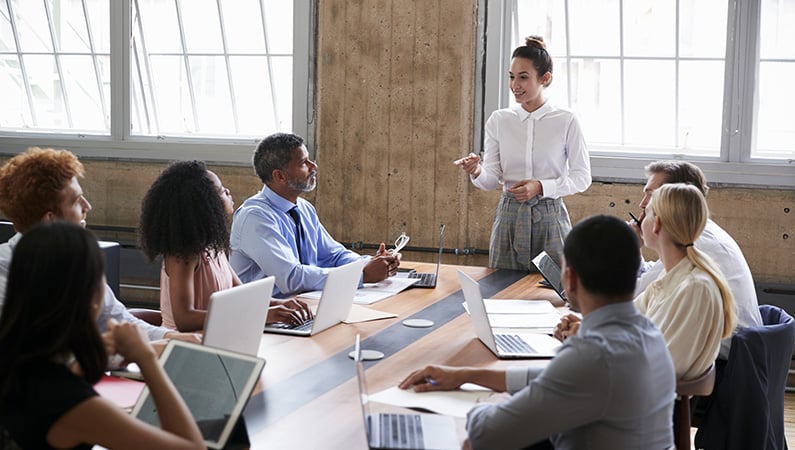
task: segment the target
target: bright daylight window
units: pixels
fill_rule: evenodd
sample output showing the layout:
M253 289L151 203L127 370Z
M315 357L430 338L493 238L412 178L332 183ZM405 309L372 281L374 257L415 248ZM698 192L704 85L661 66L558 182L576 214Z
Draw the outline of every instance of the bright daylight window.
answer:
M0 130L38 130L42 131L73 130L107 132L110 124L110 98L109 93L110 69L109 9L107 1L55 1L16 0L0 2L0 95L4 104L0 111Z
M756 144L752 151L752 156L795 159L795 119L791 111L795 102L795 88L793 84L795 77L795 0L763 0L761 11L759 80L759 100L757 122Z
M0 4L0 98L4 99L0 113L0 133L27 131L34 133L109 136L122 141L137 137L157 137L161 140L171 137L256 138L277 131L293 130L294 22L293 0L4 0ZM125 12L110 1L129 6L130 37L114 27L113 10ZM110 57L115 39L130 47L129 60ZM129 78L129 91L114 86L121 78L112 78L116 61L123 66L120 72ZM114 130L114 114L124 118L125 124ZM115 91L125 99L114 106L110 100Z
M487 43L484 117L492 110L510 105L507 77L511 51L529 35L542 35L554 60L554 79L546 94L553 103L574 109L580 117L592 154L604 158L641 158L682 157L735 164L749 163L784 164L795 162L795 123L789 110L795 102L795 25L795 0L755 0L737 3L726 0L488 0L489 14L499 14L500 19L488 19L487 28L502 27L499 33L486 33L489 37L499 35L502 43ZM727 50L727 43L739 43ZM489 53L499 52L499 59Z

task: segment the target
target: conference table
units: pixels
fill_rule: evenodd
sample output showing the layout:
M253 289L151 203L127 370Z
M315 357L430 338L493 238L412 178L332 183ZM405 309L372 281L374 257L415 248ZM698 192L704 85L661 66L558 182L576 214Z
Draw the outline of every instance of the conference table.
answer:
M370 394L396 385L413 370L429 364L439 364L455 366L504 367L511 365L546 365L548 360L499 361L477 338L469 318L462 305L464 301L456 271L461 270L480 282L483 298L537 299L548 300L559 306L564 305L555 292L539 285L540 275L526 272L489 269L485 267L441 265L436 289L412 288L369 306L374 309L397 314L395 318L348 324L340 324L311 337L300 337L263 333L259 355L267 360L258 388L243 413L252 449L297 448L326 449L367 449L354 362L348 355L353 349L356 335L360 335L362 349L376 350L386 354L383 359L364 362ZM428 328L411 328L402 324L408 317L432 320L434 325ZM433 272L436 264L403 262L402 267L414 268L421 272ZM379 406L370 402L379 411L411 412L395 406ZM457 419L461 443L466 436L464 419Z

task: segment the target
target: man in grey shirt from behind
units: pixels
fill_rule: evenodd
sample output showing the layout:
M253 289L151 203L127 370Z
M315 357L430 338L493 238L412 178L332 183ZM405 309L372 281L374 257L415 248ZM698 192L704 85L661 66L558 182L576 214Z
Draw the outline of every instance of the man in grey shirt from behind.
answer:
M513 449L531 446L535 449L667 449L673 447L672 416L675 397L675 372L663 336L653 323L635 309L632 299L640 258L637 236L627 224L616 218L602 215L590 217L577 224L565 240L562 281L572 308L581 312L584 318L577 334L567 339L546 367L512 367L505 370L429 366L411 373L399 386L404 389L412 388L416 391L455 389L466 381L513 394L500 403L478 405L468 413L466 449Z

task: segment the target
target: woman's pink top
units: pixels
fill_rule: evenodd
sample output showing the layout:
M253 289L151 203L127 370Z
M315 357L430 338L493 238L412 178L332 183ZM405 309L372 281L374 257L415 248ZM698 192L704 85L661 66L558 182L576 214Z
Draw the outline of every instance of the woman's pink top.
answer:
M225 289L231 288L233 284L233 270L228 261L226 254L221 252L213 257L209 252L204 252L194 272L194 295L193 308L197 310L208 310L210 294ZM170 282L165 270L164 263L161 267L160 296L160 302L162 318L162 326L171 329L177 329L174 319L169 290Z

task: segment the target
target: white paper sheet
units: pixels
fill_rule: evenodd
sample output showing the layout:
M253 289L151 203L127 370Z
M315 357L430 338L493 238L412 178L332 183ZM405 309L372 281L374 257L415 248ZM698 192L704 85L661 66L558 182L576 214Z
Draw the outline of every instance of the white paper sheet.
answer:
M487 400L494 392L480 386L465 383L460 390L450 391L438 391L419 393L409 390L403 390L397 387L393 387L369 396L370 401L410 408L420 408L440 414L464 418L469 410L478 403Z
M398 317L397 314L375 310L362 306L354 304L347 318L343 322L348 324L390 318Z
M493 328L529 329L554 329L560 321L561 316L557 313L549 314L497 314L489 315L489 321Z
M391 277L378 283L366 283L355 292L354 303L368 305L390 297L408 288L419 280L415 278L401 278ZM298 297L315 300L320 300L323 291L311 291L299 294Z
M488 314L557 314L558 312L555 306L550 302L546 300L517 300L495 299L485 299L484 303Z

